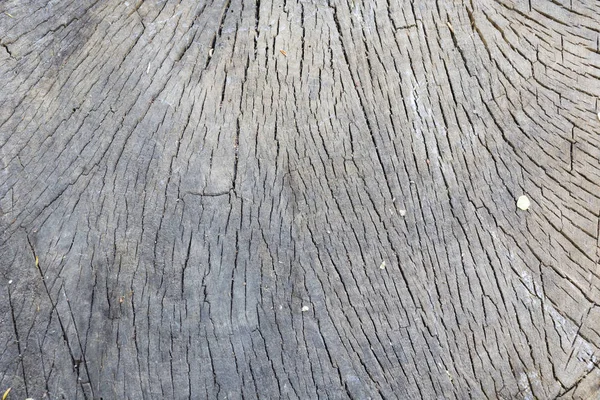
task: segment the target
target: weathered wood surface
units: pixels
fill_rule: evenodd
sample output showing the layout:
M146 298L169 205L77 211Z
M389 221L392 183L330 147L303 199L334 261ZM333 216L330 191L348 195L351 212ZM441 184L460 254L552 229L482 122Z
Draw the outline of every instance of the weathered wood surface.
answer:
M9 0L0 2L0 232L0 391L12 386L10 399L293 398L515 399L600 398L600 270L599 266L600 164L600 2L593 0L516 0L446 1L345 0L85 1ZM529 211L516 209L516 198L525 193L532 201Z

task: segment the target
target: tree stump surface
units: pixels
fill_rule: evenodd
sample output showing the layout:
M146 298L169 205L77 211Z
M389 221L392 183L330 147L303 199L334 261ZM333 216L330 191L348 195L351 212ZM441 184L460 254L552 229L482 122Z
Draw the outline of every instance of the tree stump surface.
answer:
M259 399L274 398L309 399L600 399L600 3L596 0L370 0L181 0L77 1L5 0L0 3L0 390L12 389L8 399ZM528 196L532 204L526 212L515 206L520 195Z

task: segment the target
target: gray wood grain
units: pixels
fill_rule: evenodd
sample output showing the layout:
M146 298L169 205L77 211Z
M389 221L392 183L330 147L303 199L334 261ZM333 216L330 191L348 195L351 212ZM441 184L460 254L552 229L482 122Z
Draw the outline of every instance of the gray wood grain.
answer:
M9 0L0 3L0 392L12 387L9 399L243 399L273 398L390 399L600 399L600 291L600 3L594 0L399 0L219 0L211 1L129 0L63 1ZM527 212L516 208L516 198L527 194L532 204Z

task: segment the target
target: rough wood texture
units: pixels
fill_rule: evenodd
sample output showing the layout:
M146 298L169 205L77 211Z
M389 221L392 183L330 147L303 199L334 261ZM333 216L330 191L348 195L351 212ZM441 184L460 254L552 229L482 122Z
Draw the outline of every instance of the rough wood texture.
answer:
M216 0L212 1L110 0L85 1L9 0L0 3L0 391L12 386L11 399L181 399L217 398L600 399L600 150L600 2L593 0L404 0ZM524 193L532 200L529 211L517 210L516 199Z

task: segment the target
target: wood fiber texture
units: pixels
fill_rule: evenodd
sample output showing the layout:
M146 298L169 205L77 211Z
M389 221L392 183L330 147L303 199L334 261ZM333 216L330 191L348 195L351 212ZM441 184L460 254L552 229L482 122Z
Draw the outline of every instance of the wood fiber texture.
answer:
M4 0L0 10L0 391L12 388L9 399L317 399L600 399L600 117L600 3L596 0L212 0L96 0ZM521 194L532 201L527 212L515 207Z

